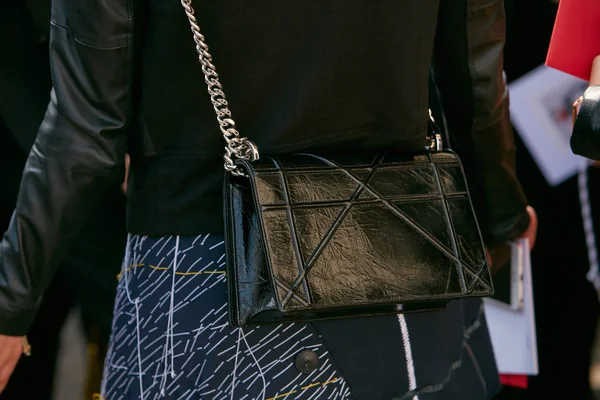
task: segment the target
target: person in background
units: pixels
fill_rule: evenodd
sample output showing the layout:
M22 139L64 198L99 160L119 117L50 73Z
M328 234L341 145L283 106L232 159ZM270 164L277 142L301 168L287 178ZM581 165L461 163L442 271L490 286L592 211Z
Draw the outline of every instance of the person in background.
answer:
M527 389L506 388L497 400L593 399L590 377L591 358L600 310L595 289L586 276L590 267L579 197L578 176L573 177L556 186L550 186L525 145L517 134L515 138L519 150L517 154L517 175L529 200L538 213L539 227L536 245L531 254L539 365L539 374L528 378ZM557 12L557 3L551 0L507 0L507 41L505 51L505 68L509 85L534 69L544 64ZM600 169L590 168L588 172L588 182L593 221L593 229L600 238L600 209L596 211L600 202ZM534 20L536 29L530 29Z
M573 105L575 114L573 133L571 139L571 147L574 153L596 161L600 161L600 55L594 59L588 88L585 92Z
M13 279L0 281L0 386L23 350L21 339L59 260L81 229L82 221L109 186L122 180L126 151L131 155L127 221L130 236L116 299L112 340L106 364L102 394L107 400L164 398L199 399L352 399L491 400L500 383L480 299L457 300L441 311L242 329L228 325L222 203L222 136L216 124L184 10L178 1L91 1L53 0L51 43L53 94L22 180L16 215L0 247L0 270ZM428 127L428 76L432 58L448 129L457 142L473 187L486 242L489 246L522 236L535 240L535 217L515 176L514 147L502 70L504 32L503 0L341 1L302 2L287 0L257 4L236 0L232 2L194 1L197 18L210 46L240 127L252 134L267 156L287 151L315 151L334 148L422 150Z
M88 342L88 366L85 392L80 398L91 399L92 393L99 391L102 367L109 337L115 292L126 235L124 221L125 199L116 184L103 197L59 268L46 293L28 334L33 349L31 357L22 358L0 400L53 399L55 373L59 352L59 336L69 313L77 308ZM3 51L0 66L0 231L7 228L16 203L20 180L25 163L50 99L51 82L48 48L50 13L50 1L28 1L6 0L0 2L0 47Z

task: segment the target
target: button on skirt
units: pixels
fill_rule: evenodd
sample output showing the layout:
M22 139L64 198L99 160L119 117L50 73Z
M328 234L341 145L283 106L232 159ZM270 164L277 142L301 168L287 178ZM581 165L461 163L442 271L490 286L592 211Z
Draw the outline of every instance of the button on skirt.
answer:
M351 398L349 388L320 337L310 324L299 324L239 329L228 325L225 262L223 235L209 235L190 237L150 237L130 235L124 267L120 273L109 353L106 357L102 394L106 400L203 399L224 399L232 400L319 399L338 400Z

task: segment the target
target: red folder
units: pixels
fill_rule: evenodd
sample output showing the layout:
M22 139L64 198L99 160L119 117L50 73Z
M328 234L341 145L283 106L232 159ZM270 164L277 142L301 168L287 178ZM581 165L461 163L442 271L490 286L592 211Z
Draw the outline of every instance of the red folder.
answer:
M593 59L600 54L600 0L560 0L554 28L547 56L546 65L582 79L589 81Z
M518 388L523 389L528 389L528 376L526 375L501 374L500 377L501 384L505 386L509 386Z

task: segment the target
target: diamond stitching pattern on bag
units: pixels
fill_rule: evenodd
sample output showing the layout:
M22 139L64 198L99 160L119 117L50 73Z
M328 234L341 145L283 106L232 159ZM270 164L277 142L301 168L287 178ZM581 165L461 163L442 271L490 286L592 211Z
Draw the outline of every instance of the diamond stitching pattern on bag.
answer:
M353 208L362 203L374 206L382 206L389 211L397 218L409 226L451 261L459 265L459 274L464 295L475 291L491 291L490 277L485 258L478 260L465 258L470 254L447 217L448 228L454 248L450 248L402 210L397 203L416 201L439 200L448 214L450 212L446 203L448 199L468 199L467 192L453 192L445 193L444 187L462 187L449 182L447 168L454 164L458 167L458 162L443 162L444 170L440 179L440 170L431 155L423 162L424 170L433 175L438 188L435 194L385 195L375 190L371 184L377 172L386 169L397 169L402 170L402 166L392 163L384 163L385 155L380 155L371 164L353 168L345 168L329 160L311 154L300 154L296 156L310 157L321 162L321 166L314 165L309 169L286 169L284 164L276 159L272 159L275 170L280 177L280 186L283 193L284 204L263 205L262 210L263 217L274 210L286 210L289 225L292 229L292 243L297 265L297 274L292 281L279 279L282 266L271 260L272 274L279 288L284 290L274 290L281 309L291 309L315 304L308 279L312 269L322 253L329 246L332 239ZM351 179L356 186L349 198L337 200L315 198L308 201L292 201L293 194L287 179L295 174L305 177L322 171L341 171L346 178ZM343 207L326 231L317 246L307 254L303 254L298 234L298 227L295 220L294 209L310 207L338 206ZM364 171L366 167L369 171L360 178L352 173L353 169ZM452 266L449 262L448 282L452 276ZM270 229L267 222L264 229ZM299 287L303 289L302 293L298 292ZM416 167L413 161L411 168ZM338 194L340 190L332 190ZM398 296L401 302L403 296Z

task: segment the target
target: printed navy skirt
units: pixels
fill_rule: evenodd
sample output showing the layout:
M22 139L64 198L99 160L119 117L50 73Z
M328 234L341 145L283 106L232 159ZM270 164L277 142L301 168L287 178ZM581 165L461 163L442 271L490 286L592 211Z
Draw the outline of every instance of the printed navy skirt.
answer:
M196 237L130 237L117 291L110 347L105 364L102 394L106 400L152 400L163 399L186 400L391 400L490 400L499 388L498 376L481 300L474 299L451 302L444 311L317 322L313 323L238 329L228 325L223 235L201 235Z
M350 391L319 336L310 324L292 324L280 326L238 329L228 325L227 312L226 276L224 269L224 244L222 235L202 235L195 237L154 237L130 236L124 266L119 276L110 347L105 366L102 396L107 400L144 400L167 399L193 400L204 399L251 400L300 399L313 400L322 399L335 400L351 398Z

